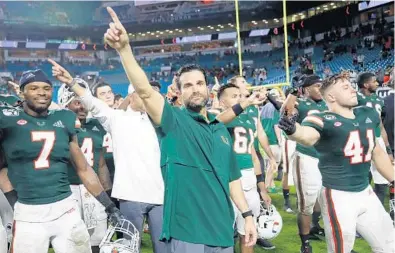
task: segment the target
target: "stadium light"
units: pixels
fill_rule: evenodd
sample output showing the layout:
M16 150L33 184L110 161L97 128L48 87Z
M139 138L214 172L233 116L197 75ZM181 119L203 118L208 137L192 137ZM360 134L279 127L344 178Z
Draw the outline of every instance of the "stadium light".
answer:
M190 32L193 30L189 29L187 30Z
M332 3L329 4L332 5L332 6L336 4L332 2Z
M315 8L318 10L320 10L320 7Z

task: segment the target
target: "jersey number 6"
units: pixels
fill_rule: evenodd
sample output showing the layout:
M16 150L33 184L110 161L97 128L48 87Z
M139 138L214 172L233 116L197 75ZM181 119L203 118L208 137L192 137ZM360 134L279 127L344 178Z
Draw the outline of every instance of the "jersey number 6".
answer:
M254 133L252 129L248 129L248 134L247 131L244 127L235 127L234 130L234 134L235 138L234 143L234 149L235 153L240 154L251 154L251 149L254 139ZM247 134L251 135L250 136L250 143L248 140Z

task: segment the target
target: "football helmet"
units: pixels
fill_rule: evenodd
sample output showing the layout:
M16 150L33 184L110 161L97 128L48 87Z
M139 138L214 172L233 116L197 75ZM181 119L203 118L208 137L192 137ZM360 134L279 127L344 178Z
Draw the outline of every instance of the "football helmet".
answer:
M139 253L139 246L140 242L139 233L135 227L129 220L123 219L122 221L114 226L110 225L107 231L105 236L99 245L100 249L100 253ZM113 240L112 239L116 232L123 233L124 238Z
M278 236L281 231L283 224L282 218L281 216L274 206L275 205L270 205L267 209L264 204L265 203L261 202L260 215L258 218L258 227L257 225L258 234L259 238L264 239L272 239Z
M68 85L64 84L62 84L58 91L58 103L62 108L66 108L66 107L76 96L76 94L72 91ZM82 87L88 90L89 93L91 93L87 83L83 80L79 78L75 78L76 82Z

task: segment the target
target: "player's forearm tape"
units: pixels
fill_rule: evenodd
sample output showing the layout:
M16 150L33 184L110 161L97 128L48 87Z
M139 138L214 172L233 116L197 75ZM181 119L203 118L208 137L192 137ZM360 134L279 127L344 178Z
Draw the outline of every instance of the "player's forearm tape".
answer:
M271 94L268 94L267 97L270 103L272 103L276 110L279 111L281 109L282 103L278 102Z
M239 104L234 104L236 105L232 106L232 109L236 116L240 115L243 111L244 110L240 104L238 103Z
M264 174L259 174L261 175L256 175L257 183L258 184L262 182L265 182L265 178Z
M108 195L105 191L102 191L96 198L105 208L106 212L110 211L115 205L112 201Z
M15 190L11 190L13 191L5 192L4 194L11 207L14 209L14 206L17 201L18 198L17 193Z

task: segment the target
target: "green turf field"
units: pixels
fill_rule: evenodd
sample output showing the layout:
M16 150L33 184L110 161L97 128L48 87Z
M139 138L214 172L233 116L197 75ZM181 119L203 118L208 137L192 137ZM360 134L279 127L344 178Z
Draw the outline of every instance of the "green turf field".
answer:
M260 249L257 245L255 248L256 253L270 252L275 253L298 253L300 248L300 241L297 228L296 221L296 214L289 214L282 211L283 199L282 192L271 194L272 199L274 204L281 213L283 220L283 227L281 232L279 236L272 241L277 248L273 250L266 250ZM354 249L359 253L371 253L370 247L368 245L363 239L357 239L355 245ZM326 253L326 243L323 241L312 241L313 251L315 253ZM152 253L150 238L147 234L143 234L143 238L142 253ZM296 195L294 189L291 189L290 197L293 205L295 211ZM239 252L238 246L235 251Z
M300 240L298 234L296 222L296 214L289 214L282 211L283 201L282 192L280 192L271 194L272 199L274 204L280 212L282 216L283 220L283 227L281 232L279 236L272 241L277 248L273 250L266 250L260 249L257 245L255 248L256 253L270 252L275 253L298 253L300 246ZM354 250L360 253L371 253L370 247L368 245L363 239L357 239L355 243ZM143 234L142 245L142 253L152 253L152 247L149 235L147 234ZM312 244L314 253L326 253L326 243L323 241L312 241ZM296 195L294 188L291 188L291 192L290 197L292 204L295 211ZM51 249L48 253L54 253ZM239 252L238 246L235 251Z

